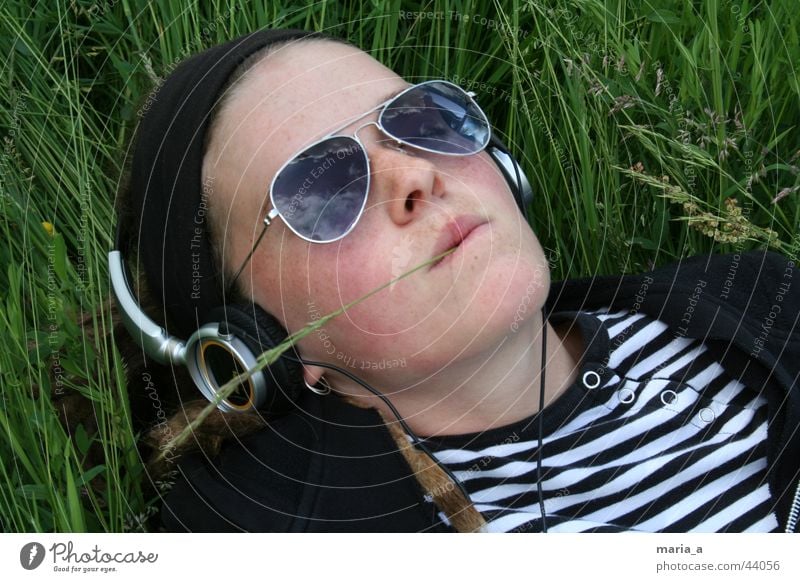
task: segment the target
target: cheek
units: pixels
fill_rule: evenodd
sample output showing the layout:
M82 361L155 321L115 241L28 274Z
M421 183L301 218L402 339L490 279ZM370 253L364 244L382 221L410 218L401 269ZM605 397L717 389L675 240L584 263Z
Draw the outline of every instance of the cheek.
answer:
M430 311L429 301L420 297L421 289L413 284L401 285L415 277L411 275L408 279L385 288L327 322L323 328L307 337L302 345L309 353L331 361L381 361L388 358L404 356L414 352L421 332L420 322L429 314L421 312L426 308ZM307 321L318 319L369 293L392 279L391 249L382 248L383 242L366 234L369 244L359 241L360 236L347 237L338 245L327 245L314 248L307 265L303 265L304 276L294 286L302 291L302 299L295 302L311 305L312 312L308 314Z
M458 187L475 198L474 202L480 205L492 208L496 211L512 213L518 208L511 192L508 184L498 166L485 151L477 156L471 156L463 158L455 158L446 161L443 167L450 177L458 183Z
M328 303L338 308L363 296L386 282L390 276L390 268L384 257L391 252L382 248L384 239L378 235L370 235L362 231L352 233L338 243L321 246L312 250L309 256L308 267L308 275L311 286L316 293L330 297ZM367 224L368 219L366 215L361 220Z
M291 293L293 303L311 303L320 316L327 315L364 296L390 281L392 277L390 250L382 249L380 237L372 237L365 243L363 233L353 233L338 243L310 247L301 264L292 269L288 264L285 268L286 280L291 279L291 284L286 287L286 294ZM372 297L350 308L343 314L336 317L327 326L333 328L341 328L343 333L376 332L383 326L386 312L382 305L391 290L385 289ZM397 296L391 300L405 302L408 298Z

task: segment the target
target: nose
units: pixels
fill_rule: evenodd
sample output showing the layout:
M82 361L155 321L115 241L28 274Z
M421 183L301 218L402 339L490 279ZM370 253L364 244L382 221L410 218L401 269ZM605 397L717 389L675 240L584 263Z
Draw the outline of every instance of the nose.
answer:
M391 220L398 225L404 225L418 218L426 212L425 207L433 204L445 194L445 182L435 162L435 154L430 154L407 146L402 150L397 147L397 143L381 133L379 138L367 145L370 162L371 186L368 200L371 204L385 208Z

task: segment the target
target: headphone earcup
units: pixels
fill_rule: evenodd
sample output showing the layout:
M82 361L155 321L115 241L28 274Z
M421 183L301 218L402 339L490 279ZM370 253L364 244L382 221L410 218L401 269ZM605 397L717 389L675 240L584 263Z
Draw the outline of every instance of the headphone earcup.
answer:
M519 164L509 152L507 147L493 132L486 150L499 168L506 180L518 206L523 214L527 219L527 208L533 201L533 191L529 180Z
M240 339L251 351L255 358L262 353L277 346L287 338L287 333L276 319L255 304L230 304L213 310L209 314L209 321L218 322L221 334L229 333ZM269 414L283 414L291 410L304 392L303 372L300 364L285 357L279 357L276 361L259 372L263 380L263 387L255 396L259 411ZM287 352L289 356L300 358L291 347Z

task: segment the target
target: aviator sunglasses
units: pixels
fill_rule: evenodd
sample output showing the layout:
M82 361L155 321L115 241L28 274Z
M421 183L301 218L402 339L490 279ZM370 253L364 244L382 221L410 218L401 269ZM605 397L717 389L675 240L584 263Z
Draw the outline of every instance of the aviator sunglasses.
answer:
M264 228L234 279L234 283L254 252L272 221L279 216L291 231L304 240L314 243L330 243L339 240L353 230L364 210L370 186L370 165L366 149L357 134L362 128L373 125L399 145L406 145L423 151L452 156L465 156L480 153L490 141L491 131L487 116L474 100L475 94L445 80L432 80L411 86L365 113L359 115L291 157L274 176L269 191L272 208L264 219ZM360 126L350 135L336 135L344 128L379 109L378 121L370 121Z

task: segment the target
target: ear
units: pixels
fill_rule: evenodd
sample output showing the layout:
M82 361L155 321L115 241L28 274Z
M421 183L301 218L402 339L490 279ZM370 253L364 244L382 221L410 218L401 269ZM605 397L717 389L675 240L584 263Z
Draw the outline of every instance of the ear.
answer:
M316 385L327 369L322 367L310 365L303 365L303 376L306 383L312 386Z

